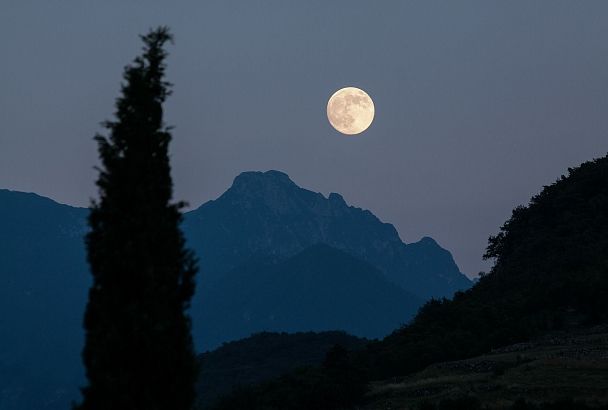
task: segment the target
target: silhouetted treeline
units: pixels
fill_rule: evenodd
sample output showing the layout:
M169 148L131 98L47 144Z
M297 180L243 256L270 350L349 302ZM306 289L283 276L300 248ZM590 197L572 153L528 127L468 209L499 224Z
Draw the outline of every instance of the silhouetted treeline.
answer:
M311 367L303 368L283 376L276 380L255 386L245 387L222 399L213 408L214 410L255 409L276 410L333 410L348 409L361 400L366 391L366 381L358 371L353 367L349 352L342 346L336 345L328 352L322 365L318 367Z
M493 348L519 342L549 331L589 325L606 321L608 317L608 205L608 156L581 165L534 197L526 207L518 207L496 236L490 238L486 257L496 259L495 267L470 290L456 294L452 300L431 300L423 306L412 323L373 345L368 353L360 358L360 365L368 369L370 378L383 378L411 373L435 362L471 357L488 351Z
M326 355L335 345L340 345L351 350L358 350L364 348L368 340L355 337L339 331L317 332L282 333L261 332L244 339L223 344L220 348L200 355L201 371L197 387L200 408L207 408L215 402L217 398L230 392L239 386L247 386L271 380L284 374L302 367L319 365L323 362Z

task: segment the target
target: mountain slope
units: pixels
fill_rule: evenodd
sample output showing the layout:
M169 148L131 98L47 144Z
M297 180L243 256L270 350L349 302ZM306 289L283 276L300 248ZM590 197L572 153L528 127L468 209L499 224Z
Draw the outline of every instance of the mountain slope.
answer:
M423 299L431 297L451 296L455 291L466 289L472 284L458 269L450 254L428 238L416 244L408 245L402 243L393 225L382 222L369 211L349 206L339 194L331 193L327 199L323 195L299 187L284 173L276 171L262 172L246 172L239 175L230 188L216 200L208 202L188 214L183 228L191 244L198 252L205 270L206 279L213 280L230 270L244 263L250 258L262 255L282 259L291 256L316 243L324 243L349 253L381 270L389 280Z
M222 341L240 339L260 330L271 331L319 331L339 329L361 337L382 337L398 326L408 321L416 311L421 301L390 282L376 269L344 252L319 243L279 263L268 263L266 259L256 262L251 262L230 272L210 286L202 289L200 311L195 307L202 333L197 336L207 344L213 346Z
M65 408L78 394L78 385L82 379L82 367L80 361L80 352L83 340L82 319L89 284L82 237L85 231L85 220L88 210L59 204L46 198L31 194L0 190L0 408L15 410Z

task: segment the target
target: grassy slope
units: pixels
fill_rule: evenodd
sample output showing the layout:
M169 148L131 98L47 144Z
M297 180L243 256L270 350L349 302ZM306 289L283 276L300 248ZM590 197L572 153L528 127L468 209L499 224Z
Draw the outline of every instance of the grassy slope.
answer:
M465 395L475 396L491 408L500 408L510 404L521 397L538 402L552 401L567 397L583 400L593 397L589 404L608 404L608 325L570 333L554 333L530 342L508 346L484 355L465 360L437 363L407 377L373 382L364 410L415 409L425 401L436 402L446 398L455 398Z

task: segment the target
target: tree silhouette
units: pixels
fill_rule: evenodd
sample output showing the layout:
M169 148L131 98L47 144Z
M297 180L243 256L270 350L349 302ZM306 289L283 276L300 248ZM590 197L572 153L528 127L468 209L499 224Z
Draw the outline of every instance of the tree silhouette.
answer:
M190 318L186 314L194 289L194 276L197 270L196 262L191 252L185 249L183 236L179 228L183 203L171 203L172 193L168 147L171 137L168 127L164 125L162 104L170 93L170 84L164 81L166 52L163 46L173 38L166 27L161 27L141 37L144 43L143 54L125 69L121 94L116 103L115 120L104 123L110 136L96 136L102 165L97 182L100 193L100 200L93 203L89 219L91 230L86 239L88 259L93 277L85 318L86 342L83 354L88 384L83 390L83 402L75 408L83 410L118 410L191 409L195 398L194 385L197 369L190 329Z

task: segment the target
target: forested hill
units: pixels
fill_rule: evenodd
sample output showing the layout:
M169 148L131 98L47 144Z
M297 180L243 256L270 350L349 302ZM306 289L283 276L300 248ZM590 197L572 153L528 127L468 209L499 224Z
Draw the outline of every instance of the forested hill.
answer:
M358 350L364 348L368 341L340 331L284 333L261 332L244 339L224 344L219 348L200 355L200 361L201 371L197 388L200 407L205 409L220 396L227 393L236 388L266 381L285 373L306 366L318 365L323 362L326 355L336 344L351 350Z
M548 331L588 325L606 321L608 317L608 157L602 157L573 169L531 199L529 205L516 208L497 234L490 238L486 257L495 259L495 265L489 274L484 277L470 290L456 294L453 300L435 300L424 305L412 324L395 332L376 345L366 361L374 377L384 377L416 371L433 362L469 357L497 347L524 340Z

